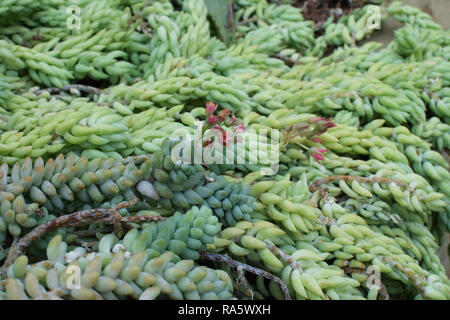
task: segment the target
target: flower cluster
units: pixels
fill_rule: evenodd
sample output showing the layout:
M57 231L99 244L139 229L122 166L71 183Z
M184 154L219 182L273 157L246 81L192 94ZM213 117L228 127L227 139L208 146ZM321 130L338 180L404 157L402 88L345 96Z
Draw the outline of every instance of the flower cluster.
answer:
M313 148L309 150L309 151L313 157L314 157L316 161L322 161L324 160L324 156L321 154L328 151L327 149L323 149Z
M208 129L213 129L218 130L221 134L219 137L219 142L224 146L226 146L233 142L236 136L239 143L242 139L242 137L238 135L245 132L245 127L243 123L237 124L237 119L233 116L228 108L220 111L217 115L215 115L218 105L210 101L206 102L206 123L203 129L205 131ZM212 138L204 142L204 146L211 145L214 141ZM232 127L232 131L227 131L226 128Z
M330 118L314 117L309 120L309 123L315 125L313 128L314 135L319 135L325 132L330 128L335 127L336 125ZM320 138L314 137L313 136L313 141L317 142L321 142Z
M330 118L314 117L303 123L299 123L290 126L285 129L283 137L283 142L285 146L288 143L293 139L297 137L304 137L312 141L317 143L321 143L322 141L319 136L330 128L337 126ZM329 150L325 149L312 148L308 150L317 162L325 160L323 154ZM308 148L302 145L300 145L306 149Z

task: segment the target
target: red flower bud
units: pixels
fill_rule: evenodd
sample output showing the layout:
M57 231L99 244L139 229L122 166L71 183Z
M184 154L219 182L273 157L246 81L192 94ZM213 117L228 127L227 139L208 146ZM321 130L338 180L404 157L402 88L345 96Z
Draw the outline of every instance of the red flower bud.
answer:
M317 123L323 120L325 120L324 118L320 117L314 117L309 120L311 123Z
M231 133L226 131L223 131L222 133L222 137L221 142L223 146L226 146L232 142L233 140Z
M234 128L234 132L237 133L241 133L245 132L245 127L243 123L240 123L239 125Z
M217 120L216 116L212 115L210 115L207 120L208 124L212 125L216 123L217 121Z
M206 104L206 114L207 116L212 115L213 115L218 106L219 105L212 103L214 102L208 101Z
M333 122L329 121L330 122L326 122L324 125L327 129L330 128L334 127L337 125Z
M323 161L324 159L324 158L321 154L315 153L312 154L312 155L316 160L317 161Z
M227 109L225 109L219 112L218 116L217 117L219 118L219 122L223 122L227 117L229 114L230 116L230 111L227 107Z

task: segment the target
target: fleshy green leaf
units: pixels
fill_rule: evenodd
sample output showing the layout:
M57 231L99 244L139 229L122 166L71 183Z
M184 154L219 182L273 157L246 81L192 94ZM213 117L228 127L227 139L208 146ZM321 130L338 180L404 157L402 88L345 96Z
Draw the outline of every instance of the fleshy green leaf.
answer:
M212 20L215 25L221 39L223 41L228 44L233 40L234 34L233 35L234 27L233 15L232 4L233 0L204 0L206 5L208 9L208 13Z

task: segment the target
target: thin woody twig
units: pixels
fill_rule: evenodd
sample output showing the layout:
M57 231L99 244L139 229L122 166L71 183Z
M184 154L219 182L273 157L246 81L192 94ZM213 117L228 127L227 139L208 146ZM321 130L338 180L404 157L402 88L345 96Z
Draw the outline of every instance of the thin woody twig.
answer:
M242 266L238 266L237 268L238 276L238 280L239 284L241 284L245 291L247 295L249 295L252 301L254 298L254 294L252 290L251 290L247 281L245 277L243 268Z
M38 239L47 233L58 228L86 225L92 223L108 223L113 224L116 234L123 225L128 228L132 227L127 223L132 222L157 221L166 220L166 217L158 216L149 216L145 215L129 217L123 217L116 211L134 205L139 200L135 199L130 201L121 203L114 207L109 209L101 208L80 211L56 218L38 226L11 246L6 260L2 267L2 273L5 274L8 267L23 253L24 249L30 245L33 241Z
M235 40L235 36L236 30L234 20L234 16L233 5L232 1L229 1L228 3L228 7L227 22L228 28L231 28L233 39L234 42Z
M415 284L423 298L426 298L425 290L425 286L426 280L423 276L417 274L409 268L405 266L394 260L396 258L392 257L382 256L380 257L379 257L382 262L387 263L391 265L398 270L404 274L411 282Z
M249 23L257 22L260 19L257 17L252 17L245 20L242 20L237 23L240 27L240 25L245 25Z
M301 64L301 62L297 60L295 60L287 56L278 53L274 55L274 57L281 60L286 63L289 67L292 67Z
M299 263L289 255L282 251L271 242L268 240L264 241L267 243L267 248L273 253L278 256L284 261L290 265L293 269L296 269L300 271L300 273L304 273Z
M200 254L201 257L208 260L221 262L225 263L234 268L243 268L241 269L263 277L274 281L278 283L284 295L286 300L292 300L290 295L288 289L281 279L267 271L245 264L235 260L226 255L219 254L215 253L210 253L202 251Z
M303 273L303 270L300 264L291 256L287 254L281 250L274 244L269 240L265 240L268 249L273 253L278 256L292 267L292 269L296 269L301 273Z
M320 192L321 198L322 199L326 202L329 202L328 195L328 189L325 185L325 187L320 188Z
M317 191L320 185L328 183L339 180L343 180L347 182L355 180L360 182L373 183L389 183L393 182L397 184L402 187L409 188L408 184L405 183L398 180L382 177L376 177L368 178L355 176L341 175L335 175L326 177L317 180L312 183L309 188L311 192Z

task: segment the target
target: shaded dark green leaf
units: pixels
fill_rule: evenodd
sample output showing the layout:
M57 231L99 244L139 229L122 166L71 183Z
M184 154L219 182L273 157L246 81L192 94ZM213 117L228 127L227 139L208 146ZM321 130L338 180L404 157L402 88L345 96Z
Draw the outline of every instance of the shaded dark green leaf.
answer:
M221 40L228 44L233 40L234 34L234 26L232 4L233 0L204 0L206 5L208 9L208 13L216 27L218 33Z

